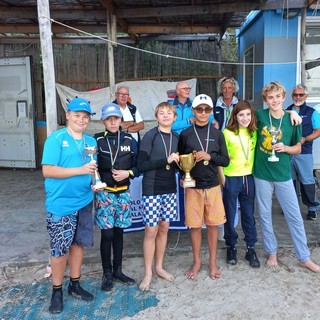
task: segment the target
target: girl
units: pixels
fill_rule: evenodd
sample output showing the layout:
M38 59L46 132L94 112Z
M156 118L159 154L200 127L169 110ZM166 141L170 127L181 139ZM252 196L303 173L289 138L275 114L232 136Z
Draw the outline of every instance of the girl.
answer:
M234 225L235 217L237 210L237 199L239 200L241 212L241 223L245 238L247 248L245 258L253 268L260 268L260 263L255 252L254 246L257 241L257 234L254 213L255 186L252 171L254 160L254 155L257 138L255 113L249 102L245 101L240 101L235 106L231 113L230 120L227 126L223 131L230 159L229 165L224 168L225 181L223 191L223 199L227 221L224 225L224 236L227 247L227 257L226 262L231 265L237 264L237 252L236 247L238 236Z

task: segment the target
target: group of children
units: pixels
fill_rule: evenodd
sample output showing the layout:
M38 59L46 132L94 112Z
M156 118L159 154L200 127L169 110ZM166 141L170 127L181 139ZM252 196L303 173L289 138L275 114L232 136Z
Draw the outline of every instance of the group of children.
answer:
M96 169L107 187L95 190L95 222L101 230L101 241L100 246L103 274L101 290L108 291L112 289L114 279L132 285L135 281L122 273L123 229L131 224L129 180L143 172L142 188L143 216L145 227L143 247L145 272L139 288L144 291L150 288L153 274L173 282L174 276L164 269L163 264L170 222L175 220L177 214L176 177L180 155L193 153L196 163L191 172L196 187L185 188L185 225L190 228L194 264L184 273L188 279L195 279L202 266L201 254L202 226L206 225L209 254L209 275L211 279L221 278L221 274L217 264L218 226L224 224L227 249L227 263L235 265L237 261L237 234L234 222L239 203L241 211L241 223L247 248L245 258L253 268L261 266L254 248L257 238L254 210L254 202L256 198L261 228L263 245L268 255L267 266L277 266L277 243L273 232L271 212L273 191L278 199L288 224L297 257L301 265L319 273L320 267L311 261L302 218L290 174L290 154L300 153L301 127L292 125L290 115L281 108L286 95L284 87L279 82L272 82L264 87L262 95L269 108L255 112L249 102L241 101L236 104L231 113L228 125L222 132L215 128L209 120L213 112L212 98L204 94L197 95L192 103L193 124L179 134L171 130L177 115L175 106L163 101L155 109L155 115L158 125L147 132L138 145L131 135L121 130L121 112L117 104L109 103L102 107L101 117L105 130L90 137L84 134L91 112L90 106L84 99L71 100L67 111L68 127L56 132L47 139L42 162L47 194L48 228L51 241L53 292L49 310L53 313L60 313L63 307L61 287L68 254L71 280L68 293L84 300L92 300L93 296L81 287L79 282L83 252L83 246L93 245L88 239L92 225L83 226L82 220L88 222L89 213L84 209L92 203L94 193L90 191L90 177ZM82 149L88 144L98 147L97 165L86 159ZM61 219L68 219L67 224L75 227L70 231L68 243L59 236L65 231L65 222ZM274 126L278 131L277 142L272 145L270 131ZM274 149L280 161L276 162L267 161ZM64 195L68 191L78 190L72 201ZM219 179L218 167L224 167L224 179ZM63 212L59 205L66 201L66 208ZM110 256L113 250L113 262Z

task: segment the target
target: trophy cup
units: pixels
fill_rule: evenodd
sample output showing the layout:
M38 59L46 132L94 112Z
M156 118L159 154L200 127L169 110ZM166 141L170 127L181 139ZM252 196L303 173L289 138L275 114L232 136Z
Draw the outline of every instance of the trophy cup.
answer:
M185 172L185 174L182 178L180 182L180 183L183 188L194 187L195 187L195 180L191 177L190 172L195 165L196 164L194 152L186 155L180 155L179 158L179 168Z
M98 172L99 171L95 170L92 181L94 190L106 188L106 183L102 182ZM93 146L88 146L84 148L85 153L91 158L91 162L96 162L96 160L94 160L93 155L97 154L98 152L98 151L97 147Z
M275 130L272 126L272 128L270 128L269 132L272 138L271 143L272 145L276 144L277 140L277 137L279 133L279 130ZM271 162L278 162L279 160L280 159L276 156L275 151L276 150L272 149L272 153L270 157L268 157L268 161Z

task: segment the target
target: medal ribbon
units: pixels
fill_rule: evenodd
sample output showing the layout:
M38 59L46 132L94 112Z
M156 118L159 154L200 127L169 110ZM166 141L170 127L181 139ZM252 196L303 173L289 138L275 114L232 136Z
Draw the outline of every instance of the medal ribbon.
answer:
M250 138L248 135L247 147L247 151L245 152L244 146L242 140L240 136L240 132L239 131L238 137L241 145L242 151L245 157L246 161L246 165L250 164L248 163L249 153L249 146Z
M206 144L206 148L204 151L204 147L202 143L195 127L195 125L193 125L193 128L196 136L201 147L202 151L208 152L209 138L210 128L210 124L208 124L207 135Z
M169 157L171 153L172 147L172 131L170 131L170 138L169 149L169 153L164 139L164 138L159 128L158 129L159 133L161 137L165 151L166 157Z
M120 134L121 133L117 132L118 139L117 140L118 144L117 145L117 149L115 154L113 158L113 152L108 138L106 135L106 138L109 150L110 150L110 157L112 169L117 158L120 146Z

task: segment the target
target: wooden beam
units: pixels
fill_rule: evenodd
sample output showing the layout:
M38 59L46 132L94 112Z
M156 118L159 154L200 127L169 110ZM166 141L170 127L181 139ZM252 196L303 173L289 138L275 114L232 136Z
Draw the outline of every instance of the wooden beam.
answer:
M128 33L135 34L144 34L148 33L153 34L157 33L170 34L184 34L207 33L219 33L221 28L217 25L186 25L180 26L175 24L153 25L136 25L128 26ZM31 25L17 24L12 25L0 25L0 33L6 33L29 34L39 34L39 28L37 24ZM94 34L98 33L102 36L106 35L106 25L72 25L70 26L78 30L81 30L90 34ZM75 33L78 31L56 24L52 24L52 31L54 34L65 33Z
M271 1L260 2L262 1L233 1L235 2L226 1L220 4L206 5L179 6L157 7L148 8L144 7L138 8L118 8L116 14L118 18L123 18L154 17L176 16L189 15L208 15L234 12L249 12L253 10L267 10L282 9L283 5L282 1ZM303 8L307 6L305 0L291 0L288 2L289 8Z
M50 17L49 0L38 0L37 5L39 20L39 24L41 44L42 61L44 82L45 100L46 117L47 127L47 136L49 136L53 131L57 130L57 118L56 99L55 76L54 66L53 51L52 43L51 38L51 25L49 20L42 17Z
M165 24L167 25L133 25L128 27L128 31L132 33L139 34L187 34L208 33L218 33L220 30L219 26L201 25L186 25L180 26L175 24L173 25Z
M12 33L35 34L39 33L39 28L38 24L9 24L3 25L4 24L0 25L0 33ZM94 24L96 25L71 25L69 26L89 33L95 33L106 34L106 24L104 25L98 25ZM53 23L52 26L52 32L55 33L75 33L78 32L70 28Z
M65 9L51 9L50 15L52 19L63 20L63 21L82 20L90 21L91 20L98 20L96 21L102 20L106 21L107 17L106 16L106 10L96 9L67 8ZM0 7L0 19L8 19L8 17L14 17L14 19L32 19L37 20L37 12L35 12L34 8L30 7L16 7L10 8L4 7Z

